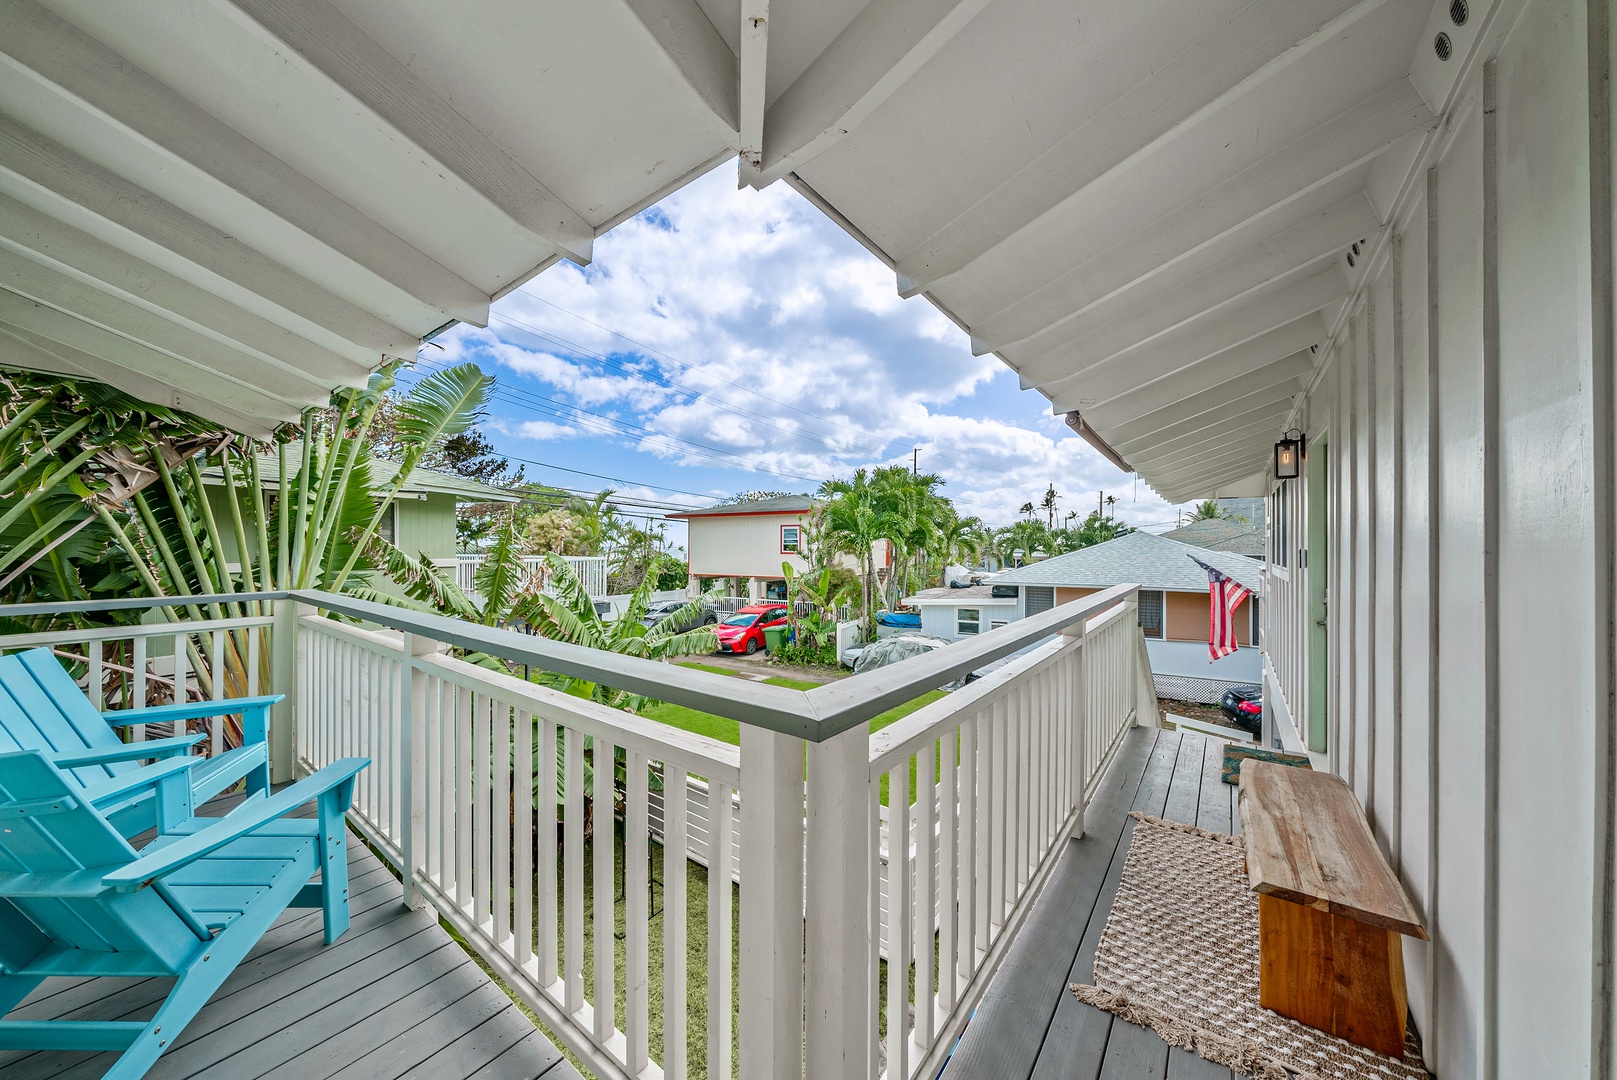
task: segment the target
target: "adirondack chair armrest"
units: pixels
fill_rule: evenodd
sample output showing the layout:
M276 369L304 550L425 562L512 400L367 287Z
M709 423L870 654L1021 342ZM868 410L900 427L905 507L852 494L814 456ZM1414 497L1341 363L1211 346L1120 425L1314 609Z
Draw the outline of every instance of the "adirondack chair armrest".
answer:
M166 705L109 711L102 714L105 721L112 726L191 720L239 713L243 714L248 741L263 741L259 731L268 732L267 716L269 707L283 700L286 695L265 695L252 697L230 698L213 701L177 703Z
M90 804L98 806L149 788L154 788L170 777L184 776L201 758L185 756L157 762L135 770L85 787L83 796ZM187 790L190 782L186 776Z
M351 791L354 777L371 763L367 758L345 758L316 772L276 794L241 807L217 823L165 846L105 875L103 880L106 885L123 892L135 891L147 883L163 877L272 821L277 819L331 791Z
M193 746L206 738L205 733L125 744L117 749L101 750L71 751L50 755L50 761L59 768L65 769L108 764L145 759L163 759L184 754Z

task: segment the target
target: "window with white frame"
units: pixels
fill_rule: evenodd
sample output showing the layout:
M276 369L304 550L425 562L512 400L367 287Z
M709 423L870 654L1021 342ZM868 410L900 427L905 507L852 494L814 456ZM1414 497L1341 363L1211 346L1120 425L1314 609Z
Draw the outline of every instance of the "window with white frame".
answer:
M981 620L981 609L969 608L958 608L957 613L957 632L962 635L974 635L979 633Z
M799 554L801 549L801 527L797 525L783 525L780 529L780 554Z

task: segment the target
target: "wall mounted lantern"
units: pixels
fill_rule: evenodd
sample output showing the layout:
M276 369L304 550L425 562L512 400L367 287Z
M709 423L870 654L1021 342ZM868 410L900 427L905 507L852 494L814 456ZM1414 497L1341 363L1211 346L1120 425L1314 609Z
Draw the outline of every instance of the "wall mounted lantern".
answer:
M1284 435L1274 446L1274 472L1276 479L1294 479L1300 476L1301 461L1304 455L1304 439L1301 430L1293 429Z

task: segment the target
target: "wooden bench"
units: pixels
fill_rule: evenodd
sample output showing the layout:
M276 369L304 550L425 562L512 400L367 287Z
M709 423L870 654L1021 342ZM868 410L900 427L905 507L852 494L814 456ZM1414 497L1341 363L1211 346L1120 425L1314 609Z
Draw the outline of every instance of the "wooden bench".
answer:
M1239 803L1250 885L1259 895L1260 943L1260 1004L1295 1020L1396 1058L1404 1058L1407 1005L1400 936L1428 937L1404 889L1385 859L1349 786L1335 775L1248 760L1241 769Z

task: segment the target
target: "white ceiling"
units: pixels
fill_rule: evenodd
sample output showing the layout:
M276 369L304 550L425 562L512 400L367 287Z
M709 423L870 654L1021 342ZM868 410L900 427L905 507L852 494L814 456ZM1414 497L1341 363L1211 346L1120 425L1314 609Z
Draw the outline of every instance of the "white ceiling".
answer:
M0 5L0 362L84 372L260 432L456 319L483 324L489 302L561 257L587 262L592 238L738 150L742 184L792 183L894 268L900 293L926 296L969 332L976 352L995 354L1171 500L1193 497L1259 474L1361 273L1345 256L1373 244L1439 121L1493 1L1472 0L1467 26L1451 25L1448 4L1409 0L486 0L149 0L139 5L27 0ZM1438 62L1430 42L1440 28L1454 39L1455 58Z

